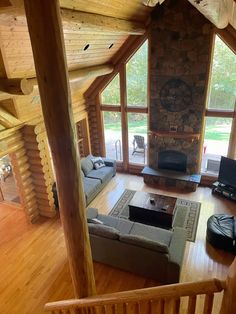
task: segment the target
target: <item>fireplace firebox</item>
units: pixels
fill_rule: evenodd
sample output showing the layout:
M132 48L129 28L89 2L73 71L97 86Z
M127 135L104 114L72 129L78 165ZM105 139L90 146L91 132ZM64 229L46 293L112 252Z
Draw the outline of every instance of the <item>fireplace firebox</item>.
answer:
M171 170L182 172L186 172L187 166L187 155L181 152L173 150L167 150L163 151L160 151L158 154L158 169L162 169Z

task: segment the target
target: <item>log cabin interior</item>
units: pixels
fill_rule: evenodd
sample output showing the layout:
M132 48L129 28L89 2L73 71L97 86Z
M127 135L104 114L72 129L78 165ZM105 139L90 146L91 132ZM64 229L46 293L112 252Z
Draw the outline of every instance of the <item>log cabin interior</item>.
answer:
M213 247L206 239L207 222L210 216L217 214L236 216L235 200L211 193L211 184L217 180L221 155L236 160L236 0L99 0L23 0L0 0L0 7L0 216L0 269L0 313L127 313L222 313L236 313L236 264L234 253ZM168 196L201 203L195 241L186 241L179 282L168 286L156 280L94 261L92 259L86 215L87 207L97 208L100 214L108 215L126 189ZM81 160L89 155L116 160L117 172L89 204L85 201ZM229 53L230 65L221 71L216 85L223 96L211 103L212 80L219 56L225 55ZM229 90L219 85L222 78L231 81ZM170 154L181 157L175 169ZM59 209L55 205L54 182L56 182ZM172 170L181 170L188 179L182 179ZM216 55L217 44L225 49ZM168 165L166 170L162 170L165 157ZM216 131L214 122L223 122ZM141 145L136 138L143 139Z

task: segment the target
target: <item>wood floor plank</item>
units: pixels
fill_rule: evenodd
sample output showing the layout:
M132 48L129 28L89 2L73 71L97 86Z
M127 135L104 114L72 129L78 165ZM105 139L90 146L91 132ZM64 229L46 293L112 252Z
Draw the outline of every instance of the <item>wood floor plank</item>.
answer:
M36 314L43 313L43 307L46 302L64 299L73 298L73 290L67 260L63 232L59 218L49 219L43 218L34 225L27 223L23 211L12 206L0 203L0 313L23 314ZM125 188L179 197L202 202L197 234L195 243L187 242L181 278L181 282L192 281L216 277L222 279L226 277L228 268L234 257L231 253L216 250L205 242L206 222L209 216L215 213L228 213L236 215L236 205L231 201L212 195L210 189L206 187L199 187L196 192L184 193L179 193L173 190L162 190L144 185L142 177L123 174L118 174L112 180L89 206L98 208L101 213L108 213L118 200ZM94 263L97 288L98 294L153 286L158 284L157 282L100 264ZM187 313L187 302L181 302L180 314ZM214 314L218 311L221 298L219 295L213 309ZM197 305L196 313L203 308L204 299L200 299Z

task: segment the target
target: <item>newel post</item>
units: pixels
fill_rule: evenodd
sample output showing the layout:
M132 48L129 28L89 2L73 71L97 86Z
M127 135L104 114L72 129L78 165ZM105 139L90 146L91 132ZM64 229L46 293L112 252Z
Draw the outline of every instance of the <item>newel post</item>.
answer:
M228 275L226 281L226 288L224 292L222 303L221 307L220 314L231 314L236 313L236 258L235 256L234 260L229 269Z
M80 174L80 161L75 142L75 133L72 112L71 98L68 78L64 43L59 4L58 0L24 0L26 14L33 52L38 83L44 119L55 168L60 208L60 213L64 231L71 274L75 293L75 297L85 297L95 294L95 284L88 231L87 227L82 182Z

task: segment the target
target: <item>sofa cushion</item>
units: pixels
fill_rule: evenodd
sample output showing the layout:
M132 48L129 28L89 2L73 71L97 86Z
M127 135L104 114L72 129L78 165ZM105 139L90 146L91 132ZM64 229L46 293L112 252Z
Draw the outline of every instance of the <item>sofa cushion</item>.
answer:
M112 227L100 224L98 224L88 223L89 233L95 235L106 238L113 239L119 239L119 231L116 229Z
M99 182L101 181L97 179L93 179L85 177L84 177L83 181L84 185L84 191L86 196L90 195L100 189L101 182Z
M120 218L107 215L102 215L98 214L97 218L103 222L104 224L117 229L120 233L127 234L129 234L132 227L134 223L126 219L122 219Z
M93 164L94 168L94 169L98 169L106 166L105 165L105 164L102 158L100 157L94 157L96 158L92 158L91 160Z
M134 223L133 227L130 233L130 234L138 236L141 236L153 241L161 243L167 246L167 248L170 244L173 233L172 231L169 231L161 228L149 226L144 224L136 223Z
M81 161L81 167L85 175L86 177L87 175L93 168L93 164L91 160L91 156L87 156L86 158L82 158Z
M120 235L119 239L122 242L130 244L144 248L168 254L168 248L165 244L155 241L148 239L142 236L134 235Z
M99 169L90 171L87 175L87 177L91 178L98 179L103 183L108 180L113 176L113 168L111 167L104 167Z

